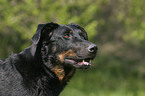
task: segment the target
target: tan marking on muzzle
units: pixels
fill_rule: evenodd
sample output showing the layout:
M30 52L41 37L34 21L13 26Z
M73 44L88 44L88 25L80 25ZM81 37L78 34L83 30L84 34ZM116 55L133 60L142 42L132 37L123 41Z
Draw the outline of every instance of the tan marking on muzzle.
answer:
M60 61L63 63L65 57L68 56L76 57L77 56L75 52L73 50L70 50L63 52L60 54L59 55Z

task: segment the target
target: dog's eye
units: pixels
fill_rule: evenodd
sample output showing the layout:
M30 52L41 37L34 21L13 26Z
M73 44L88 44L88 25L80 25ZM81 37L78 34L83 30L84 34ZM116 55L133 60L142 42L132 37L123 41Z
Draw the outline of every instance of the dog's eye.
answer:
M69 35L71 34L68 33L64 34L65 39L66 38L69 38L71 36Z

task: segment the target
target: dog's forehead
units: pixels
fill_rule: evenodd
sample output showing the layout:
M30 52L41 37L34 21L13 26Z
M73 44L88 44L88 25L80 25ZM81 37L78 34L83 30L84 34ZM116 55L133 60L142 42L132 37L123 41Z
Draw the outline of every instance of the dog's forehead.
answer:
M80 33L78 32L87 33L78 28L70 25L61 25L57 28L56 33L61 33L59 34L67 32Z

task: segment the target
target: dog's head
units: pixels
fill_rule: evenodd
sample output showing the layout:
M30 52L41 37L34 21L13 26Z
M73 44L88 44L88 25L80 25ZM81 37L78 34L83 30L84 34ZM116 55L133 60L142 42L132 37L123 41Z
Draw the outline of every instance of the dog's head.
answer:
M92 61L95 57L97 52L97 46L89 41L88 42L88 37L86 32L83 28L76 24L72 23L68 25L61 25L54 23L49 23L45 24L39 24L36 32L32 39L33 43L36 47L35 55L40 56L43 61L43 62L47 67L51 67L50 63L53 64L59 64L63 66L68 66L76 68L88 68L91 64L91 59Z

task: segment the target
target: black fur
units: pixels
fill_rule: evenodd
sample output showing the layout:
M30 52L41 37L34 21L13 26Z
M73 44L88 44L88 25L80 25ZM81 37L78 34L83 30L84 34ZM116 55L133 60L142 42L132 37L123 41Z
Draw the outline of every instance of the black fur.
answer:
M61 25L54 23L49 23L45 24L39 24L36 32L32 39L33 44L18 54L14 54L10 55L7 59L3 60L0 60L0 96L58 96L74 73L76 68L83 69L89 68L90 65L89 60L91 60L95 57L97 50L97 49L96 45L88 41L88 39L87 34L83 28L76 24L62 25Z

